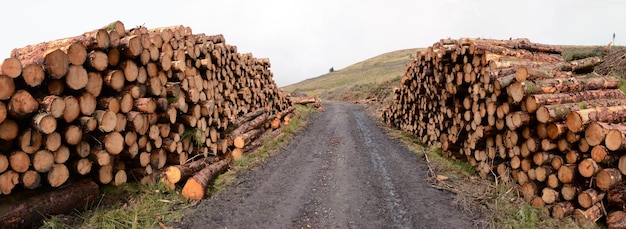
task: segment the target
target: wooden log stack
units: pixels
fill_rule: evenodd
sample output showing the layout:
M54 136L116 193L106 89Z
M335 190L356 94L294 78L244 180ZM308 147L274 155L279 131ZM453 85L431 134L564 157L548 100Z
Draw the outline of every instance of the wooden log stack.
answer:
M168 166L185 166L199 159L206 165L232 159L234 150L241 153L257 138L278 128L283 120L278 118L278 126L271 127L272 120L293 110L291 102L274 83L269 60L237 52L237 47L227 44L222 35L193 34L190 27L178 26L151 29L141 26L127 30L122 22L117 21L105 27L73 37L31 45L13 50L9 58L3 60L0 72L0 193L7 195L25 188L32 189L42 186L59 187L73 177L91 177L100 184L123 184L129 179L147 180L156 178L155 172L164 170ZM192 172L199 172L203 168L197 168Z
M515 182L525 199L537 206L549 206L554 217L574 216L579 222L595 222L605 216L608 225L624 225L624 219L617 220L626 208L624 196L625 191L623 177L626 173L626 94L619 90L619 78L599 75L592 70L601 60L596 57L567 62L561 58L561 48L557 46L533 43L526 39L495 40L467 39L443 39L426 50L419 52L413 62L407 65L400 87L395 89L394 102L383 112L383 119L391 125L414 134L425 143L442 147L444 156L469 162L483 178L494 175L503 182Z

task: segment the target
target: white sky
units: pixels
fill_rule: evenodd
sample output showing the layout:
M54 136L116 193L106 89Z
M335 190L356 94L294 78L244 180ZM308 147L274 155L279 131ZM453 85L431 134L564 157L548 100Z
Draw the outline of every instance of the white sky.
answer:
M478 37L503 39L525 37L534 42L554 44L604 45L611 41L612 34L616 32L616 45L626 45L626 1L618 0L591 1L587 0L532 0L528 1L466 0L375 0L203 0L135 1L131 0L81 1L16 0L3 2L0 11L0 21L4 21L0 42L0 56L8 57L12 49L45 41L78 35L103 26L116 20L121 20L128 29L141 24L151 28L182 24L192 28L194 33L223 34L228 44L237 46L239 52L251 52L256 57L270 57L274 79L279 86L284 86L327 73L331 65L337 70L382 53L403 49L429 46L443 38Z

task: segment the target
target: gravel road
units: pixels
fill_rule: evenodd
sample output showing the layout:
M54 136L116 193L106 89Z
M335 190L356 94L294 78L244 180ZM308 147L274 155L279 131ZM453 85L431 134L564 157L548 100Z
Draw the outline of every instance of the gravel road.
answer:
M332 102L325 104L325 109L311 116L307 127L297 133L285 148L267 159L263 164L241 173L231 185L212 197L208 198L185 212L185 216L177 227L184 228L472 228L472 219L451 205L452 194L431 188L425 181L427 177L427 168L422 159L407 150L401 143L390 140L384 133L366 114L362 106L345 103Z

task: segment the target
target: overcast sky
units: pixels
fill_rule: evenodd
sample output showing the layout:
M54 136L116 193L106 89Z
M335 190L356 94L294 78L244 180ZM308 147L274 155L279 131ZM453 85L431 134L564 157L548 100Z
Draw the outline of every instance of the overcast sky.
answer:
M101 27L116 20L121 20L128 29L141 24L151 28L182 24L192 28L194 33L223 34L228 44L237 46L239 52L250 52L256 57L270 57L274 79L279 86L285 86L326 73L331 66L337 70L352 64L380 54L401 49L427 47L443 38L478 37L503 39L525 37L534 42L554 44L606 45L616 33L616 45L626 45L626 1L618 0L591 1L587 0L521 1L475 0L434 0L428 1L406 0L221 0L135 1L131 0L77 1L20 0L3 2L0 17L3 24L0 48L0 56L8 57L12 49L45 41L78 35Z

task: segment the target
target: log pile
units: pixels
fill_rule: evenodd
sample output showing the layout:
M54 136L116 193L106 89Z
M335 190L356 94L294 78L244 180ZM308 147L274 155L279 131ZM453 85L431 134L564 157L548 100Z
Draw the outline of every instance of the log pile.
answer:
M414 61L406 66L406 73L395 93L394 103L383 112L383 118L388 124L414 134L425 143L442 147L445 156L468 162L475 167L480 176L487 177L493 174L498 179L516 184L526 200L537 206L549 206L554 217L574 216L579 222L594 221L606 216L608 225L623 225L623 220L614 222L626 207L623 195L626 191L622 177L626 172L626 123L626 94L619 90L619 78L599 75L592 70L601 60L595 57L568 62L561 58L561 47L534 43L526 39L497 40L483 39L443 39L426 50L418 53Z
M197 163L183 179L190 177L214 163L228 164L236 151L239 155L251 148L255 140L273 132L280 127L288 113L293 110L290 101L274 83L269 60L255 57L248 53L237 53L237 47L226 43L222 35L193 34L190 27L178 26L150 29L141 26L127 30L122 22L117 21L105 27L73 37L31 45L13 50L9 58L4 59L0 71L0 191L4 195L42 186L59 187L74 177L90 177L98 183L120 185L129 179L148 180L157 179L168 166L186 166Z
M317 96L306 96L304 97L291 97L289 98L293 105L294 104L298 104L305 105L309 104L315 108L321 109L323 108L321 99Z

